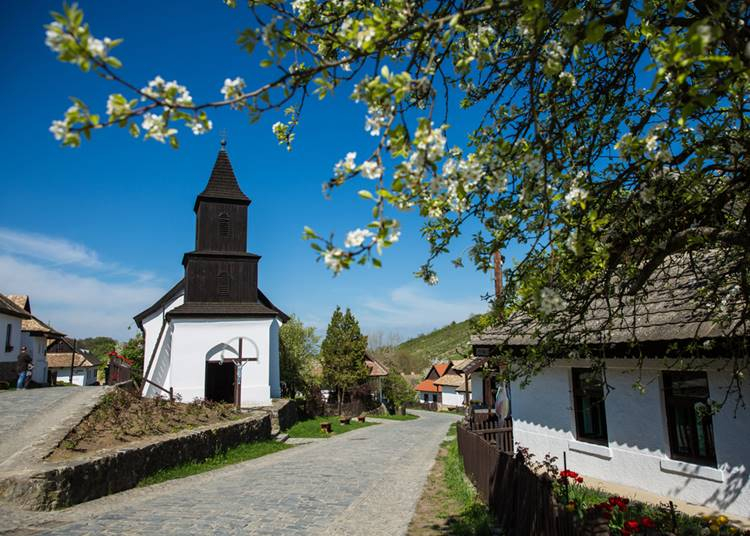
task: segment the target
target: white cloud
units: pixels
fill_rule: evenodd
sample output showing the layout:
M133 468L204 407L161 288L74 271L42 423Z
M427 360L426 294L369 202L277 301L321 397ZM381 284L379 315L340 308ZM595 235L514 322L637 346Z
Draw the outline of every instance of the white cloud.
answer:
M94 250L66 239L0 228L0 291L4 294L25 294L30 296L33 313L43 321L73 337L83 337L103 335L123 340L135 335L134 329L128 329L133 323L132 317L155 301L164 291L150 273L137 271L112 263L103 262Z
M383 298L365 298L361 304L352 307L364 331L370 333L378 331L394 332L406 338L444 326L453 321L462 321L475 314L487 311L487 303L478 298L447 299L439 297L441 293L439 287L429 288L414 283L395 288Z
M91 268L99 269L104 267L97 254L84 246L62 238L52 237L34 233L29 233L0 227L0 252L16 256L30 257L54 264L61 265L71 264Z

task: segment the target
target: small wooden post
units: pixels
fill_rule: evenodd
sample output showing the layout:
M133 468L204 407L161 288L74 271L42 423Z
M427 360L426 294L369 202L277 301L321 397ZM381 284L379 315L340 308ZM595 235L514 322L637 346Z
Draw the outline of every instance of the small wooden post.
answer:
M77 339L74 339L73 349L71 357L71 364L69 378L69 382L72 386L73 382L73 372L75 361L75 357L77 350Z
M240 367L242 366L243 352L243 341L242 337L239 337L238 352L238 359L235 363L235 403L237 411L239 411L241 407L241 372Z

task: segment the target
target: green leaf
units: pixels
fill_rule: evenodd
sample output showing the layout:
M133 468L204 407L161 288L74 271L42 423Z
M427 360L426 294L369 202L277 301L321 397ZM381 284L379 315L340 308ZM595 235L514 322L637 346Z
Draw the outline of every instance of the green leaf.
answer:
M361 198L366 199L374 200L374 196L373 195L369 190L363 190L365 189L358 191L358 194Z

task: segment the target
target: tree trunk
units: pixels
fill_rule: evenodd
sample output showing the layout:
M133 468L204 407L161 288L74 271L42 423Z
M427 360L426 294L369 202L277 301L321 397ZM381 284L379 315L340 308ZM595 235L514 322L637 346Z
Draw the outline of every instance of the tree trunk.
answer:
M343 395L343 391L341 388L337 389L338 405L338 414L340 417L342 413Z

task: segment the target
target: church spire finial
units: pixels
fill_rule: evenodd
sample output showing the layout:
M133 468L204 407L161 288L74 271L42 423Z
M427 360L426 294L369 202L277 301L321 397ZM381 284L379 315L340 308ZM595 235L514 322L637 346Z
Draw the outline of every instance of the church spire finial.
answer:
M221 150L225 151L226 150L227 140L227 136L225 128L221 133L221 140L220 142L221 146Z

